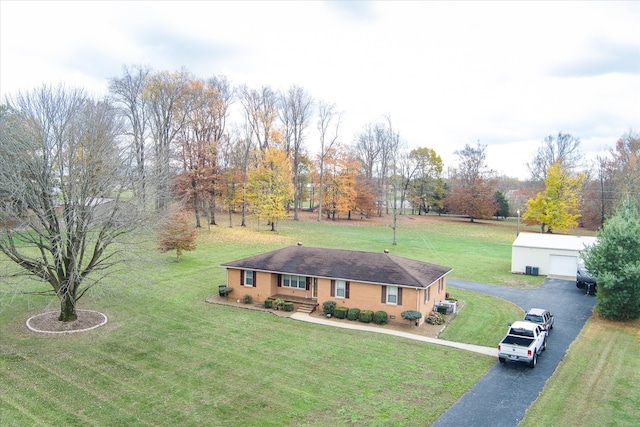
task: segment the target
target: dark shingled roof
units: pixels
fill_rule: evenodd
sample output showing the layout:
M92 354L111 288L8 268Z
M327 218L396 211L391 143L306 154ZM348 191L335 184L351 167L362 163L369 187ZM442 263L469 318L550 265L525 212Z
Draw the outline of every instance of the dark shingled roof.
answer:
M306 247L298 245L235 261L222 264L222 267L255 270L276 273L281 273L355 281L370 283L415 287L426 287L452 270L451 268L391 255L387 253L381 253Z

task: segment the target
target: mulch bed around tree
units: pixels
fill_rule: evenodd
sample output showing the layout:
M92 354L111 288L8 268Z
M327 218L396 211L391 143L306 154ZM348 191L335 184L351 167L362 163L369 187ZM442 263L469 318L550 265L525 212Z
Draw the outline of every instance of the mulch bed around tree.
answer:
M58 320L59 312L49 312L36 315L28 319L26 323L27 328L32 331L37 333L54 334L63 334L83 332L92 330L107 323L107 316L100 312L88 310L77 310L78 318L76 321L68 322L62 322Z

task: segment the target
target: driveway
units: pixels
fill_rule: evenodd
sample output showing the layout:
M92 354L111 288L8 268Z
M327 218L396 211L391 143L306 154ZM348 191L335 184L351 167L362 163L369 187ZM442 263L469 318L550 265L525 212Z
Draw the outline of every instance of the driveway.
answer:
M547 349L541 356L535 369L531 369L523 364L507 363L502 365L497 362L479 382L455 404L433 425L438 427L451 426L516 426L523 418L526 410L538 396L549 379L590 316L596 301L594 297L586 296L583 291L577 288L574 281L547 278L540 288L527 290L502 287L452 279L447 280L448 287L465 289L501 298L516 304L525 310L535 307L548 309L555 317L554 327L549 336Z

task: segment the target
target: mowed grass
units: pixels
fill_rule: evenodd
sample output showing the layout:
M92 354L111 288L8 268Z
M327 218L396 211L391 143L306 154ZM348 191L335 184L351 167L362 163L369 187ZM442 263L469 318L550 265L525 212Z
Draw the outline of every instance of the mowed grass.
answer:
M439 338L452 341L491 347L495 347L504 337L508 324L512 322L523 318L524 312L521 308L507 301L461 289L449 288L451 296L464 301L466 305L439 336Z
M24 325L27 316L58 308L54 300L15 294L2 283L0 314L0 425L245 425L249 426L326 425L427 425L433 422L496 363L493 358L383 335L356 332L302 323L260 312L207 304L203 301L225 282L225 272L218 264L293 244L375 251L389 249L394 254L454 267L453 277L512 286L537 286L543 279L509 274L508 270L515 223L489 221L472 224L465 220L402 216L399 221L397 246L392 246L391 221L281 222L278 235L250 221L248 228L228 228L225 223L201 232L198 250L186 253L179 263L173 255L156 253L152 244L144 244L139 257L124 273L110 277L80 302L80 309L95 309L109 315L109 324L88 334L48 337L29 334ZM447 339L493 346L502 335L506 318L513 320L512 305L456 289L454 295L469 304L443 334ZM499 323L498 339L486 332L480 339L469 326L479 321L488 329ZM490 311L496 318L483 316Z
M528 411L520 425L524 427L545 425L562 426L639 426L640 419L640 321L630 322L610 322L594 316L588 322L578 338L570 348L566 356L540 396Z
M397 245L392 245L393 239L392 221L390 217L333 221L324 220L320 223L309 219L310 215L306 213L305 221L286 221L281 224L279 236L291 238L292 245L298 240L309 246L334 247L357 250L378 251L389 249L392 254L434 263L454 268L449 277L505 286L524 287L540 286L545 278L510 274L512 244L516 237L516 222L512 220L477 220L472 223L467 219L447 216L427 215L399 215L397 227ZM521 224L521 231L538 231L537 227L526 227Z
M383 246L388 230L383 227L362 228L358 234L350 224L340 227L311 225L307 233L302 223L286 222L279 235L254 228L218 227L201 233L198 250L186 253L179 263L171 254L157 254L151 244L143 245L139 258L120 274L110 277L80 302L80 309L97 309L110 317L108 325L86 334L63 336L40 336L27 332L24 323L28 316L57 308L55 300L13 293L4 286L0 309L0 425L234 425L262 426L313 425L421 425L433 422L496 363L493 358L389 336L357 332L297 322L260 312L207 304L205 300L226 278L220 263L292 244L300 240L310 245L368 249L374 244ZM338 229L344 230L339 239L326 239ZM366 244L368 236L376 243Z

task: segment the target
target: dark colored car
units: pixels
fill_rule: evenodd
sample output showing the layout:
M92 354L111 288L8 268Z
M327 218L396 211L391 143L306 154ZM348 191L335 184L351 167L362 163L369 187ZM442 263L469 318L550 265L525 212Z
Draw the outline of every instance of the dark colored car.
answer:
M586 268L582 262L578 266L577 273L576 286L580 289L585 289L585 292L590 295L595 295L596 291L596 282L590 273Z

